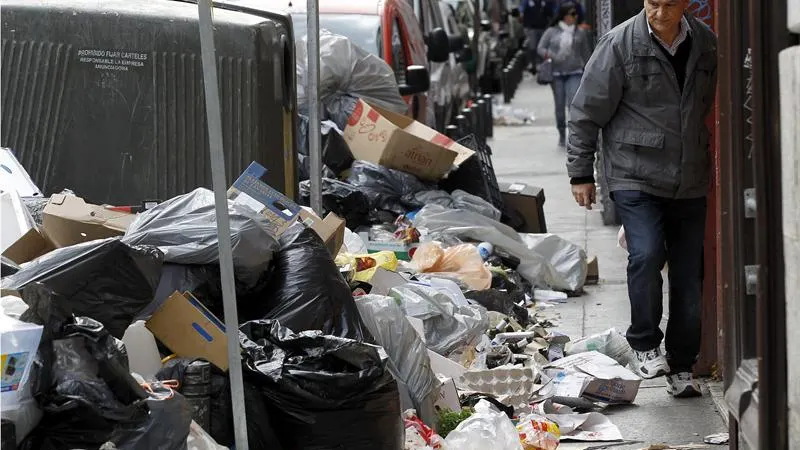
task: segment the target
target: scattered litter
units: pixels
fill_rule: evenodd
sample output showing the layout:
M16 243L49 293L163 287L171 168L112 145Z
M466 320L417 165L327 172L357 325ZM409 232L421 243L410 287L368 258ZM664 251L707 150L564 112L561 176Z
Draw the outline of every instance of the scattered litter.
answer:
M505 105L495 105L493 108L493 117L494 125L499 126L514 126L531 125L536 120L534 114L527 110L520 108L515 108Z
M718 434L713 434L705 437L703 441L707 444L721 445L729 443L729 433L716 433Z
M559 427L556 423L533 413L520 418L517 427L520 439L524 450L556 450L559 446L561 435Z
M699 444L678 444L674 445L660 444L655 444L648 447L639 450L687 450L704 449L711 448L707 445Z
M599 413L593 412L585 414L550 414L546 417L557 424L561 433L561 441L571 440L576 441L616 441L624 439L619 430L607 417Z
M514 425L507 415L501 412L490 403L485 400L481 400L475 406L475 413L456 427L445 440L446 447L461 450L523 450L518 433Z
M566 355L572 355L592 351L597 351L616 360L622 367L627 367L632 353L632 350L626 338L613 328L600 333L574 341L567 345L566 350Z

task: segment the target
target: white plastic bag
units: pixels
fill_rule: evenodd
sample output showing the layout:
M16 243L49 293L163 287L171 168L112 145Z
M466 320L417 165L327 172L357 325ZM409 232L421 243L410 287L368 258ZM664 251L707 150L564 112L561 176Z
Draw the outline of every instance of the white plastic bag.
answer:
M457 426L455 430L449 433L445 441L445 447L449 450L485 450L489 449L496 450L523 450L518 432L511 420L487 401L481 400L475 405L475 413Z
M190 427L190 432L187 441L187 450L228 450L228 448L220 445L201 427L196 422L192 421Z
M319 34L320 64L320 77L319 90L320 98L328 110L340 108L337 102L339 96L346 94L360 98L379 107L401 114L408 110L408 106L400 95L394 71L388 64L376 55L372 54L353 43L346 37L334 34L326 30L321 30ZM305 91L307 71L307 35L296 44L297 104L301 111L307 110L307 100Z
M376 339L376 343L385 349L389 357L389 369L393 376L408 386L416 409L423 403L432 394L438 397L439 389L441 384L431 369L431 364L425 344L411 324L406 318L406 314L396 300L390 297L374 295L356 297L356 303L362 320L370 332Z
M437 205L427 205L418 212L413 221L414 227L428 231L427 241L434 240L448 241L448 238L465 238L479 242L489 242L497 249L501 249L521 260L517 269L520 274L535 286L567 291L576 291L582 288L587 272L585 252L579 247L557 237L544 243L535 238L525 237L506 225L471 211L450 209ZM555 267L550 260L559 249L563 249L563 257L556 258L559 268ZM539 253L544 250L548 250L548 254ZM541 244L539 251L534 247Z
M603 332L577 340L567 345L567 356L593 351L597 351L615 360L624 367L627 367L632 353L632 349L629 344L626 338L614 328L612 328Z
M627 244L624 227L625 226L621 226L619 230L617 238L618 238L618 246L626 250L627 252Z

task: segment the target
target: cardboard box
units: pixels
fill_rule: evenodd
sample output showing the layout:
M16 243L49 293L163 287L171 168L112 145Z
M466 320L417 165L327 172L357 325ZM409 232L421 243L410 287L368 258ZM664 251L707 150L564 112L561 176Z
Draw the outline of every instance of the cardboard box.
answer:
M228 370L227 339L224 324L189 293L182 294L176 291L163 304L146 323L146 327L167 347L179 357L192 358L203 358L224 371Z
M372 162L390 168L410 173L423 180L439 180L455 166L459 166L475 153L447 137L408 117L378 108L359 99L343 133L343 136L355 158Z
M524 225L517 231L525 233L546 233L547 230L543 206L545 202L544 190L542 188L528 185L523 183L499 183L503 202L506 206L514 209L519 212L524 220Z
M632 403L636 398L642 379L619 364L613 359L596 351L591 351L570 356L556 361L545 368L548 375L565 382L581 380L580 396L593 401L598 401L610 404Z
M119 236L123 235L136 216L128 213L111 210L101 206L86 203L82 198L70 195L53 194L43 211L42 226L32 228L4 251L2 254L18 264L25 263L56 249L94 240Z
M298 220L302 222L315 231L325 243L332 256L337 256L343 244L344 240L345 220L333 213L328 213L324 219L320 219L310 208L302 207L300 211Z
M418 243L406 244L401 241L391 242L375 241L369 240L369 232L358 232L359 235L366 245L368 253L377 253L383 251L390 251L394 252L397 258L404 261L410 261L416 248L422 245Z
M228 197L233 203L245 206L266 217L272 227L271 231L275 237L279 237L296 219L301 209L300 207L284 195L267 184L266 179L267 169L253 161L228 190Z
M599 273L598 260L596 256L588 259L587 264L588 269L585 285L596 285L599 281Z
M448 409L457 412L461 411L461 407L458 393L455 382L452 378L447 377L437 376L437 377L442 384L438 398L434 405L437 410L441 410Z

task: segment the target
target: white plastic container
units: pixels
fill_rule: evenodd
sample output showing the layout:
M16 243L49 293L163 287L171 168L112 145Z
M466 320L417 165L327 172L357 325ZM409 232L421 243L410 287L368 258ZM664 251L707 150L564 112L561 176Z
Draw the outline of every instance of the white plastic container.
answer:
M0 314L0 381L0 406L3 410L18 408L20 399L19 395L21 388L25 386L29 375L30 367L36 355L43 330L42 326L28 323Z
M146 327L144 321L136 321L127 328L123 336L122 340L125 345L128 357L130 371L139 375L146 380L151 381L155 378L156 373L162 368L161 359L154 336Z
M10 246L31 229L34 225L34 221L18 194L14 191L0 193L0 252L4 252Z

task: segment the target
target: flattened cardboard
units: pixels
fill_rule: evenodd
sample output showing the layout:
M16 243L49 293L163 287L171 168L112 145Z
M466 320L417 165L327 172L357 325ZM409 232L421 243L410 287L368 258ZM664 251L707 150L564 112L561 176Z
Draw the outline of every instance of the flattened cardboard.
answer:
M43 211L43 227L47 238L56 248L60 248L94 240L120 236L124 234L136 216L128 213L107 209L103 207L86 203L82 198L70 195L53 194Z
M48 238L44 234L43 230L38 227L34 227L16 241L1 254L19 265L33 260L55 249L56 248Z
M328 213L324 219L320 219L310 208L305 207L301 207L298 219L316 232L325 243L331 255L335 257L338 253L344 242L344 238L345 220L333 213Z
M447 137L408 117L378 108L359 99L343 133L344 138L355 158L372 162L390 168L410 173L421 179L435 181L444 177L454 166L458 166L475 153Z
M163 304L145 324L152 334L179 357L192 358L203 358L224 371L228 371L227 340L224 324L218 319L188 292L183 294L175 291Z
M544 369L556 368L579 373L586 377L581 396L590 400L604 402L610 404L632 403L636 397L642 380L632 372L619 364L613 359L596 351L576 354L556 361ZM548 375L552 372L547 369Z
M301 208L287 197L267 184L266 179L267 169L253 161L228 190L228 198L236 204L243 205L264 216L272 226L271 232L278 238L296 219Z

